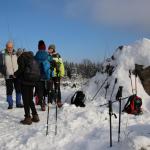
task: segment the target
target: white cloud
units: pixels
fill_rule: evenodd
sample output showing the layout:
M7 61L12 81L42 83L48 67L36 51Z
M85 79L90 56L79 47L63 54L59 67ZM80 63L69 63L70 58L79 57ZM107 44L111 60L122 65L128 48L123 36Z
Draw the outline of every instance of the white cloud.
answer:
M76 17L84 17L88 18L93 21L103 24L118 26L125 27L132 27L146 29L150 29L150 0L66 0L66 11L68 15Z

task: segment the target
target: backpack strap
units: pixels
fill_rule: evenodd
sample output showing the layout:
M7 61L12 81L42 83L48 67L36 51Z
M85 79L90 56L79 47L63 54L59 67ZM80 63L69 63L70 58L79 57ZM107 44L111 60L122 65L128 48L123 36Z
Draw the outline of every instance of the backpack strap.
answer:
M6 75L6 71L5 60L5 53L4 52L6 51L3 50L1 51L0 52L0 56L1 54L0 60L1 58L0 63L0 72L3 73L1 74L5 76Z
M130 103L132 99L132 98L135 99L136 97L135 93L133 96L132 94L132 97L130 96L127 102L124 107L123 111L125 111L130 104Z
M78 91L77 90L73 96L72 96L71 100L71 104L75 103L74 102L74 98Z

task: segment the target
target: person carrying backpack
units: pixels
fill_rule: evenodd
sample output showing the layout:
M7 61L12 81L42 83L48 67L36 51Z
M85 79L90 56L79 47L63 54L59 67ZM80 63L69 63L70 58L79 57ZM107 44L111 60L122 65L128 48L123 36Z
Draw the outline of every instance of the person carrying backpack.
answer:
M35 58L38 62L40 66L41 76L41 78L39 82L37 83L36 87L35 91L36 89L36 94L38 98L39 102L39 103L41 106L41 110L44 111L45 111L45 102L44 98L45 94L45 90L46 92L48 91L50 87L46 85L50 85L51 84L50 81L51 72L50 67L51 69L50 64L50 62L48 60L48 52L46 50L46 46L43 40L40 40L38 43L38 50L35 56Z
M57 103L58 107L62 107L61 97L60 82L61 78L64 77L64 73L65 74L63 61L60 55L56 52L56 48L54 44L51 44L48 48L49 57L50 55L52 58L51 63L53 70L53 78L52 76L53 86L56 94L56 90L57 92Z
M27 125L33 124L31 123L33 122L39 122L39 117L36 110L35 105L33 101L33 90L36 84L40 79L40 70L39 65L36 61L32 52L23 52L18 58L18 69L14 74L14 76L20 79L21 83L21 90L24 106L25 116L24 120L21 120L20 123ZM32 119L30 113L30 112L30 108L32 112Z
M0 68L2 74L4 75L6 83L6 90L8 106L8 109L12 109L13 107L13 98L12 96L13 90L15 87L16 97L16 106L17 108L21 108L24 106L21 103L21 87L19 79L14 77L13 75L16 70L18 69L17 58L14 48L13 42L9 41L8 41L6 45L6 50L5 48L4 53L1 53L1 59L0 66L1 70Z

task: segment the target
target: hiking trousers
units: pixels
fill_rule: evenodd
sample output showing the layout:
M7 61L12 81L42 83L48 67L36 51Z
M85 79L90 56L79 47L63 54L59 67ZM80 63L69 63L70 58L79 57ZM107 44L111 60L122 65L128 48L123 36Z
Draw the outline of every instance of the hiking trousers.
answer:
M33 92L34 86L30 86L22 85L21 88L22 93L22 97L24 105L25 117L30 117L30 108L32 112L32 115L37 115L37 113L34 102L33 101Z
M10 78L12 79L6 79L6 94L8 95L12 95L13 91L14 88L16 92L17 93L21 93L21 84L19 79L15 78Z
M53 82L53 87L55 91L55 92L57 95L57 102L61 102L61 96L60 83L60 77L54 77L52 78Z

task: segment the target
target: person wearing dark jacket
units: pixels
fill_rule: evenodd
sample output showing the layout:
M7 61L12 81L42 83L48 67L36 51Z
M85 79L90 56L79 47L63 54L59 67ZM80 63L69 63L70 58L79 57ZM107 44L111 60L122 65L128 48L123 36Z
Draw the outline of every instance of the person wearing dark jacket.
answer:
M29 81L27 77L25 75L25 71L28 64L30 60L34 59L33 53L31 52L23 52L18 58L18 69L14 74L14 76L20 79L21 81L21 90L24 106L25 116L24 121L23 119L20 123L29 125L33 123L31 122L37 122L39 121L39 117L36 110L35 105L33 101L33 91L35 84L35 82L33 81ZM30 112L30 108L32 112L32 119L30 113Z

